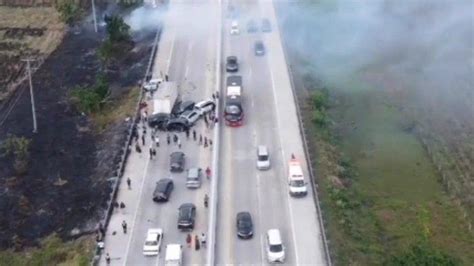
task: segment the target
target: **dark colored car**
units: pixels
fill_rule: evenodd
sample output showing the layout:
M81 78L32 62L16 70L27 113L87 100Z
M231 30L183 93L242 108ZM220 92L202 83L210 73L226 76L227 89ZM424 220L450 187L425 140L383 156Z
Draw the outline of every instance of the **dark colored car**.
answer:
M156 187L153 193L153 201L158 202L167 202L174 187L174 184L172 180L167 178L163 178L165 179L161 179L156 183Z
M175 117L177 118L172 118L167 121L166 125L166 129L169 131L181 131L179 132L185 131L185 130L190 128L191 126L188 121L188 120L182 117Z
M174 111L173 109L173 114L177 116L178 116L187 111L192 110L193 110L195 103L194 101L183 101L181 102L175 106Z
M237 57L235 56L228 56L226 60L226 71L229 72L237 72L239 68L238 61Z
M182 152L176 151L178 152L175 152L171 153L170 158L170 171L173 172L181 172L184 170L185 158L185 154Z
M239 238L247 239L252 237L253 235L253 225L251 216L249 212L239 212L237 215L236 220L237 230L237 234Z
M254 20L250 20L249 22L248 20L247 27L247 32L252 33L254 33L258 31L258 27L256 22Z
M179 208L178 221L177 229L183 230L190 229L190 230L194 229L195 218L196 214L196 208L194 204L190 203L184 203L186 204L182 204Z
M270 32L272 31L270 21L268 19L264 18L263 20L262 18L262 24L261 26L262 32Z
M265 53L265 49L264 45L262 41L256 41L255 44L254 49L256 57L257 56L263 56Z

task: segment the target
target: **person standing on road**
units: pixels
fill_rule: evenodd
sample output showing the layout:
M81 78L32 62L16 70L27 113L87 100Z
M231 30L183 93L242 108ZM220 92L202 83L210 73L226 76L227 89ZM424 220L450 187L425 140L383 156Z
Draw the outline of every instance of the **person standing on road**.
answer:
M202 233L201 236L201 244L204 249L206 246L206 237L205 233Z
M186 239L186 241L188 248L191 248L192 244L191 241L192 243L192 237L188 232Z
M127 224L125 220L123 220L122 225L124 235L125 234L127 233Z
M209 180L211 176L211 171L210 167L207 167L205 171L207 179Z
M130 191L131 187L131 180L128 176L126 183L127 181L128 188Z
M199 250L200 248L200 243L198 235L195 235L195 250Z
M178 138L177 134L174 134L173 137L173 142L176 144L178 140Z
M111 261L109 253L106 253L105 259L107 264L110 264L110 259Z
M203 116L204 120L204 121L206 125L206 127L209 127L209 123L206 115Z
M135 146L136 152L141 153L141 149L139 143L136 143Z
M178 142L178 148L181 149L181 141L179 138L177 144Z
M200 133L199 141L199 145L201 145L203 140L202 136Z
M167 144L169 145L171 141L171 139L169 134L167 134Z
M142 140L142 144L144 147L145 143L145 134L143 134L141 138Z
M160 145L159 141L160 142L158 135L157 137L155 137L156 148L157 147L161 146Z
M196 132L193 128L193 138L195 142L197 140L196 133Z
M189 139L190 135L189 127L188 129L187 127L185 131L186 135L186 138Z
M213 140L209 139L209 145L212 146L212 141Z
M153 133L152 132L151 137L152 145L155 141L155 137Z
M153 159L153 149L150 147L149 149L150 159Z
M204 205L206 209L208 206L209 196L206 194L205 193L204 200Z
M206 148L208 145L207 137L204 137L204 147Z
M154 157L156 157L156 149L154 148L152 148L152 152Z

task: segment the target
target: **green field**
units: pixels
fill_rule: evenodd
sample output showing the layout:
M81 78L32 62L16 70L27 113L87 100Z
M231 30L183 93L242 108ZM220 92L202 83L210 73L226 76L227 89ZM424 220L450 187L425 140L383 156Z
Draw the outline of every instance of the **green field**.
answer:
M467 228L467 224L459 208L445 192L439 181L439 175L417 138L411 131L410 124L404 118L398 107L392 105L390 95L381 90L367 88L357 82L350 81L337 89L330 89L328 115L331 122L328 127L313 126L311 139L318 151L316 169L322 181L322 202L328 223L327 228L335 261L342 265L364 265L395 264L391 258L403 256L412 245L423 245L436 254L442 254L452 257L456 264L474 265L474 238ZM327 137L328 130L331 137ZM337 184L346 184L342 187Z

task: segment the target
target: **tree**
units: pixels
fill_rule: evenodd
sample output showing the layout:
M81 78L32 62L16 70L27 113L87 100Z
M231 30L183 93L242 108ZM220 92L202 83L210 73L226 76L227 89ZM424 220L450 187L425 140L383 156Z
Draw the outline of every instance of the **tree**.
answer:
M63 22L68 24L70 25L77 20L80 16L82 11L76 3L72 0L57 0L55 3L56 10L60 13L60 17Z
M6 139L1 147L3 151L4 149L3 156L14 156L14 167L18 175L21 175L26 173L29 161L29 150L30 140L23 137L18 137L14 135L8 135L7 139Z
M111 15L113 16L105 16L105 21L107 25L106 28L108 39L109 40L113 43L125 41L129 41L131 39L130 34L130 26L124 22L123 18L115 15Z

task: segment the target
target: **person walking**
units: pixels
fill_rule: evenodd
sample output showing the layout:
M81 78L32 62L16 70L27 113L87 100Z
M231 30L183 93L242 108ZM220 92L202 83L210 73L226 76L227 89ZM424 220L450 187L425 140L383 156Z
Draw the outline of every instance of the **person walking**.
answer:
M204 249L206 246L206 237L205 233L202 233L201 236L201 244Z
M109 253L106 253L105 259L107 264L109 265L111 260Z
M131 188L131 179L128 177L126 181L128 186L129 191Z
M188 232L186 239L186 241L188 248L191 248L192 244L192 237Z
M145 134L143 134L141 138L142 140L142 144L144 147L145 143Z
M204 147L206 148L208 145L207 137L204 137Z
M178 138L177 134L174 134L173 137L173 142L176 144L178 140Z
M195 142L197 140L196 133L196 132L193 128L193 138Z
M155 141L155 137L153 133L152 132L151 137L152 145Z
M155 138L156 147L159 147L160 145L160 141L158 136L156 137Z
M203 140L202 136L200 133L199 144L200 145L201 145Z
M213 140L209 139L209 145L212 146L212 141Z
M179 138L177 144L178 142L178 148L181 149L181 141Z
M209 180L211 176L211 171L210 167L207 167L205 171L207 179Z
M212 94L212 97L214 101L216 100L216 96L213 92Z
M167 134L167 144L169 145L171 141L171 139L169 134Z
M209 123L206 115L204 115L203 119L204 117L204 121L205 123L207 128L209 125Z
M153 151L151 147L149 149L150 159L153 159Z
M127 224L125 220L123 220L122 225L124 235L125 234L127 233Z
M136 151L136 152L141 153L141 149L139 143L136 143L135 147Z
M205 194L204 199L204 205L206 209L208 207L209 197L207 194Z
M190 132L188 128L187 127L185 131L186 135L186 137L188 140L190 136Z
M195 235L195 250L199 250L200 248L200 243L198 235Z

